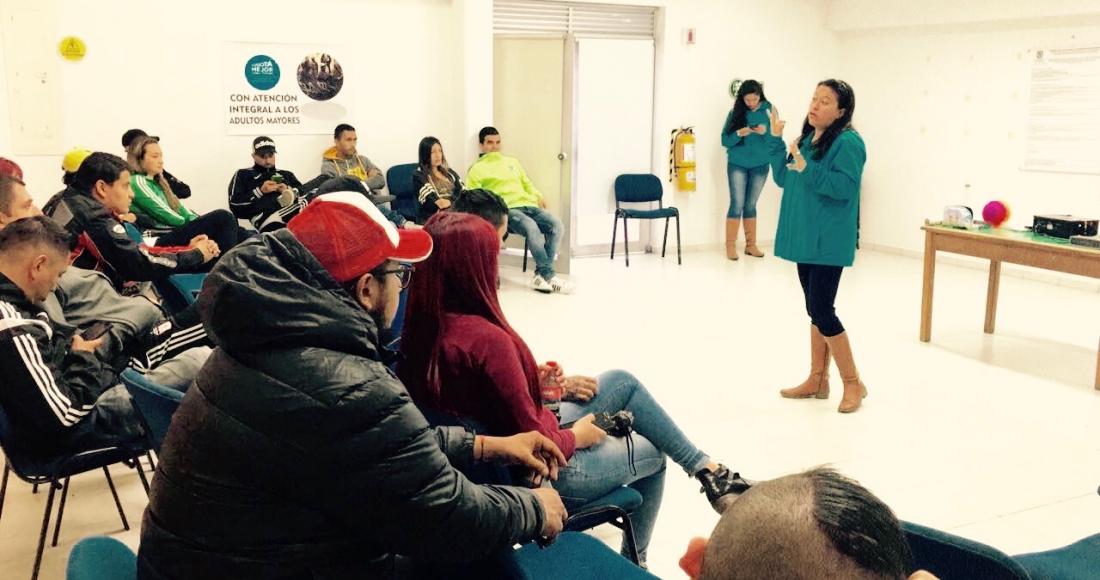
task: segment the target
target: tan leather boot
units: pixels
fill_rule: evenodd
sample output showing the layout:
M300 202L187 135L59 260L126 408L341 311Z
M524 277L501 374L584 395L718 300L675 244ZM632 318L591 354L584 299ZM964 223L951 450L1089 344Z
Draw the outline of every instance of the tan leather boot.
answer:
M829 395L829 371L830 353L826 339L820 332L816 326L811 325L810 329L811 362L811 368L808 378L798 386L779 391L783 398L810 398L827 399Z
M747 218L743 220L744 224L745 242L745 254L754 257L764 257L765 254L756 246L757 222L756 218Z
M739 256L736 249L736 244L741 220L737 219L727 218L725 231L726 237L725 236L726 255L729 260L738 260Z
M833 337L829 337L825 339L840 372L844 387L844 394L838 409L839 413L850 413L859 409L868 392L866 387L861 381L857 371L847 334L845 332Z

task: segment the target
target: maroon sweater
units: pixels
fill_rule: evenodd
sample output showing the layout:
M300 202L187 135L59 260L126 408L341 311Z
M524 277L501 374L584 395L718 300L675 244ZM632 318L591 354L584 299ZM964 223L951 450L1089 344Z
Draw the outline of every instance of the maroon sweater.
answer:
M474 419L486 425L491 435L506 436L536 430L555 442L567 459L572 457L575 450L575 438L572 430L560 428L554 414L543 407L538 389L531 387L521 365L519 351L509 335L505 331L477 315L447 314L448 329L442 338L440 358L441 389L439 406L442 411Z

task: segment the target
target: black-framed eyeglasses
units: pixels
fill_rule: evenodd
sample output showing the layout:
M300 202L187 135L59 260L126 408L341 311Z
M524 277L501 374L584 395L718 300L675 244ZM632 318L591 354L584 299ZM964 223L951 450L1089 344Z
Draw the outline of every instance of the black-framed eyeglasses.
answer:
M415 270L414 266L410 264L398 264L397 268L384 270L379 273L382 275L391 274L395 274L399 282L401 289L406 289L411 282L412 275Z

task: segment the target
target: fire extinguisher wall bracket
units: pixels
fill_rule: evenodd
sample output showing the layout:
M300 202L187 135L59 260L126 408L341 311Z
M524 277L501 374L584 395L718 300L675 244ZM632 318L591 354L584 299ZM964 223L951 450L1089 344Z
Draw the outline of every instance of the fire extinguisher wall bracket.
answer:
M696 192L697 175L696 166L695 138L692 127L681 127L672 131L670 145L670 170L669 181L675 181L680 192Z

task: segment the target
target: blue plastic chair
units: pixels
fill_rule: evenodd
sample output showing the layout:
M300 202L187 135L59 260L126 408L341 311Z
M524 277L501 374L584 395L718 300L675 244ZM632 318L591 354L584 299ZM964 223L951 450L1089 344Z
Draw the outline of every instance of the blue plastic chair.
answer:
M104 536L95 536L80 540L73 548L69 556L66 572L66 580L136 580L136 555L128 546L116 539Z
M196 301L201 291L206 277L206 273L191 273L189 274L175 274L154 283L165 307L169 312L176 313L185 309Z
M942 580L969 578L988 580L1028 580L1029 576L1026 570L1008 555L987 545L941 531L904 521L902 527L911 549L915 568L927 570Z
M1095 534L1065 547L1041 552L1018 555L1013 557L1021 566L1027 570L1032 580L1056 580L1086 578L1100 576L1100 534Z
M120 378L131 395L135 409L140 416L144 424L150 447L159 454L161 446L169 428L173 414L178 408L183 397L184 393L180 391L159 385L150 381L143 375L132 369L125 369Z
M614 260L618 219L622 218L624 230L624 254L627 268L629 267L628 218L639 219L666 219L661 256L665 258L670 218L676 219L677 252L677 264L682 264L679 211L676 207L663 207L663 188L659 179L653 174L622 174L615 179L614 190L616 205L615 218L613 222L613 231L611 259ZM651 203L656 201L659 209L633 209L620 207L622 203Z
M3 450L6 461L0 486L0 515L3 507L9 472L14 472L18 478L35 486L48 483L49 490L31 579L36 580L39 572L47 533L57 490L62 490L52 545L57 543L71 476L102 469L106 478L125 530L130 528L108 469L109 465L122 462L132 462L138 473L143 485L148 493L148 482L138 458L148 451L143 443L136 441L126 446L107 447L52 457L35 457L25 451L15 440L10 422L4 410L0 407L0 446Z
M601 541L586 534L566 531L562 533L551 546L543 549L532 543L514 551L513 556L520 580L548 580L555 579L586 580L656 580L656 577L618 554Z
M1041 552L1010 556L990 546L938 530L904 521L902 526L911 548L915 567L927 570L942 580L965 579L1000 580L1075 580L1100 576L1100 534L1094 535L1062 548Z
M413 189L412 176L418 165L414 163L391 166L386 173L386 182L388 190L394 199L391 203L392 209L400 214L410 221L417 222L419 210L418 192Z
M182 311L196 301L206 277L206 273L192 273L188 274L177 274L169 276L165 279L156 281L153 284L161 298L164 306L170 313L176 313ZM139 244L145 243L141 232L133 225L129 223L122 223L129 237Z

